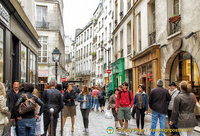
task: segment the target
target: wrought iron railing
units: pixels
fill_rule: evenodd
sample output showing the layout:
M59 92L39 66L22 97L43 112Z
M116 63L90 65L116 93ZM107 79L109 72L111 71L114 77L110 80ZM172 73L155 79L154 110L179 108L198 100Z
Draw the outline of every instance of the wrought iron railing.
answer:
M154 44L156 41L156 32L155 31L149 34L149 39L150 45Z

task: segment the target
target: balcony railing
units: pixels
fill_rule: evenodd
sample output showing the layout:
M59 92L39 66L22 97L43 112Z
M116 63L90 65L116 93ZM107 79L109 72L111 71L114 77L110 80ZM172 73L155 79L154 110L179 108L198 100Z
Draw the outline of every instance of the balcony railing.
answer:
M115 22L115 28L118 24L118 21L116 19Z
M181 15L175 17L177 17L176 19L174 16L175 20L171 20L171 18L169 18L170 31L170 35L175 33L181 30Z
M123 17L123 11L121 11L120 14L120 19L124 18Z
M36 24L36 28L49 28L49 22L43 21L37 21Z
M153 32L149 34L149 39L150 45L154 44L156 41L156 32Z
M127 47L127 54L130 54L131 52L131 45L130 43Z

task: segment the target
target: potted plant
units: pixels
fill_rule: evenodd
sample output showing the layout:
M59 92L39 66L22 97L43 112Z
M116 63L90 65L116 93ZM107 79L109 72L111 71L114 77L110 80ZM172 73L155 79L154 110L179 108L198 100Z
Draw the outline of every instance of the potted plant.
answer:
M119 53L115 53L115 57L117 58L118 54Z
M175 15L169 18L169 22L174 23L180 19L180 16L179 15Z
M92 55L94 57L96 57L96 52L93 52Z

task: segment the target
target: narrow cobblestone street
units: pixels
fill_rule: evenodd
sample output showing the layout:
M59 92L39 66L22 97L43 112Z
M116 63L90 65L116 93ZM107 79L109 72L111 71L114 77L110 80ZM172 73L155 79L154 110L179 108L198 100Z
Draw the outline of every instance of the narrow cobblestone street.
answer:
M115 129L113 134L108 134L106 130L107 130L108 127L113 127L114 129L114 119L106 119L105 116L105 112L97 112L95 111L90 113L89 118L89 133L87 134L83 132L83 125L82 118L78 102L77 105L78 103L76 110L77 108L77 113L75 117L75 129L74 133L71 133L71 122L70 118L67 118L66 124L65 124L63 136L125 136L122 134L120 134L116 132L116 129ZM151 123L151 114L149 114L145 116L145 136L149 136L150 134L149 127L150 129ZM132 130L136 128L136 123L135 119L131 119L129 122L129 129L133 129ZM60 118L58 122L57 132L57 136L61 135L60 134ZM136 132L132 132L128 134L130 135L128 136L136 136ZM200 134L196 132L193 132L193 136L199 136ZM157 129L159 129L159 123L157 123ZM160 135L157 132L156 136Z

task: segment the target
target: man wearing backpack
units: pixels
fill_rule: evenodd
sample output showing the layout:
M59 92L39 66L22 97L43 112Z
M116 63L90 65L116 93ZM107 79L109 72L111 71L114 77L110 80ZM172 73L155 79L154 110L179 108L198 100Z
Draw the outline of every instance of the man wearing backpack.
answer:
M134 101L132 92L128 90L128 84L127 82L123 82L122 86L122 90L118 93L116 101L116 106L115 108L117 113L118 111L118 117L120 124L121 127L123 127L123 121L121 120L125 120L125 130L129 129L128 128L128 120L132 119L131 118L131 109L133 105L133 103Z

